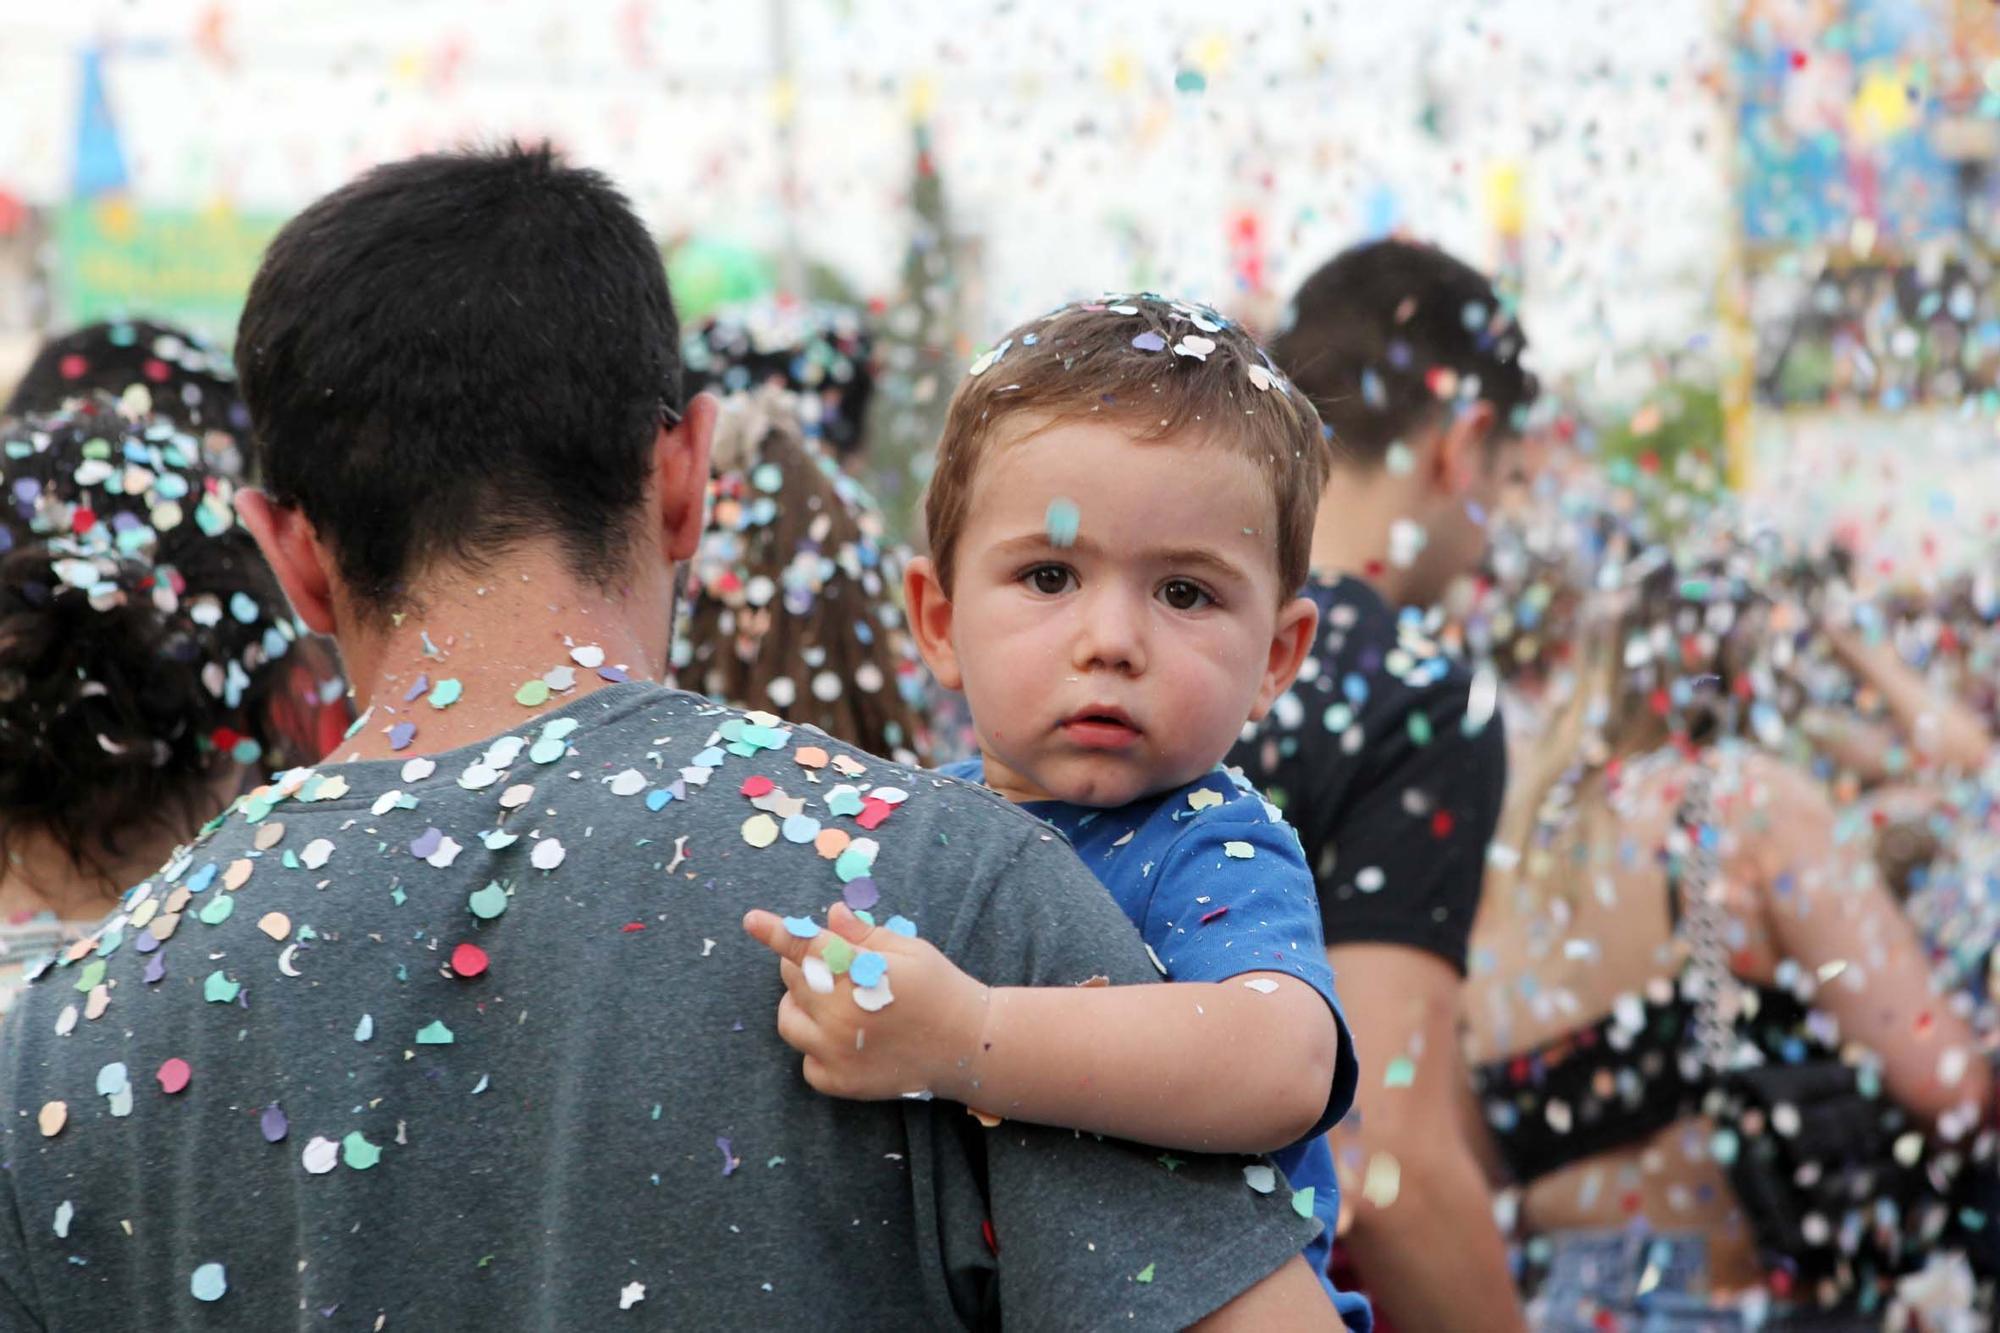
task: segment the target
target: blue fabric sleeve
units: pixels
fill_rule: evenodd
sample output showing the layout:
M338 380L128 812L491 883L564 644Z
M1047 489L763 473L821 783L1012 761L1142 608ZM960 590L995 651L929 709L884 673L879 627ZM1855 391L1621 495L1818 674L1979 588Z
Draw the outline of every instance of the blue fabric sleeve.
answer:
M1160 863L1148 871L1153 883L1139 931L1175 982L1220 982L1252 972L1280 972L1299 978L1322 995L1338 1023L1340 1048L1327 1106L1313 1134L1323 1133L1339 1121L1351 1105L1358 1074L1352 1038L1340 1007L1321 934L1319 904L1314 881L1291 827L1262 817L1261 802L1240 799L1191 817Z

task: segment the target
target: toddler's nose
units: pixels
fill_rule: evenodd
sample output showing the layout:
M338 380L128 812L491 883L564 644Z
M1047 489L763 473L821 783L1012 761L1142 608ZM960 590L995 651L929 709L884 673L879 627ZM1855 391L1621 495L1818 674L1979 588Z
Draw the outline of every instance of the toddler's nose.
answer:
M1074 666L1080 670L1107 670L1135 676L1144 671L1146 664L1145 608L1128 596L1113 592L1090 599L1078 608L1077 630L1074 642Z

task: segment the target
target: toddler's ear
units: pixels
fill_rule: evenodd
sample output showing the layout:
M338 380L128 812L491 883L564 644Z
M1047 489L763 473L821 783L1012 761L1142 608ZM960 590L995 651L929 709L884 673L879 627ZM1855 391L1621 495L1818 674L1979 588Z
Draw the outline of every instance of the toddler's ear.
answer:
M918 556L909 562L904 575L906 614L922 657L939 684L949 690L961 690L963 675L952 641L953 607L943 588L932 559Z
M1318 608L1310 598L1297 597L1281 606L1270 644L1265 672L1248 720L1256 723L1266 716L1275 702L1292 684L1313 644L1318 621Z

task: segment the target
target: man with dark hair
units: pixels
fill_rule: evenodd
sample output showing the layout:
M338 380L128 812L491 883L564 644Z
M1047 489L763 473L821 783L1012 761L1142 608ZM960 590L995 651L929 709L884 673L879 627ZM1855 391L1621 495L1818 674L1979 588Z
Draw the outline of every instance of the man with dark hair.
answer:
M1317 879L1329 958L1351 1004L1361 1072L1354 1113L1331 1137L1357 1205L1345 1244L1361 1282L1389 1322L1406 1329L1519 1327L1519 1315L1485 1180L1457 1118L1468 1097L1455 1017L1487 849L1505 794L1505 743L1490 680L1477 682L1424 635L1421 612L1485 555L1485 514L1530 465L1520 429L1537 387L1520 362L1526 339L1486 278L1434 247L1386 240L1346 250L1306 280L1272 349L1274 358L1318 408L1331 436L1335 465L1317 513L1308 593L1320 606L1319 640L1293 688L1230 754L1297 827Z
M676 322L658 250L610 182L534 149L422 157L377 169L305 210L271 244L246 304L237 347L267 487L239 507L304 620L338 637L364 714L332 757L244 796L27 990L0 1039L0 1214L0 1327L348 1329L667 1327L1175 1326L1205 1319L1234 1326L1324 1304L1298 1252L1310 1229L1285 1194L1248 1189L1241 1161L1194 1156L1162 1167L1155 1150L1008 1122L990 1130L944 1102L842 1102L813 1093L770 1022L783 988L762 947L739 929L747 908L775 908L802 937L831 900L870 912L870 931L920 934L993 985L1149 981L1146 951L1119 911L1053 833L990 793L895 766L819 735L663 688L673 563L691 555L701 532L714 399L682 399ZM828 982L871 1013L894 1000L895 972L863 937Z

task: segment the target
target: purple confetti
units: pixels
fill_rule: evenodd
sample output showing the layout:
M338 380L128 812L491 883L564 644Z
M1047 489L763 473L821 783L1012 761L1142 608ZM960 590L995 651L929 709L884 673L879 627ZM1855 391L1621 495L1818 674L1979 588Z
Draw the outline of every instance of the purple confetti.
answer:
M163 980L166 974L164 954L156 953L149 959L143 978L146 984L155 984Z
M723 1165L722 1174L725 1178L731 1176L736 1170L740 1163L733 1153L731 1138L725 1137L718 1137L715 1141L723 1157Z
M443 837L440 828L432 826L410 842L409 849L412 856L418 859L427 859L439 850Z
M612 683L624 683L630 680L629 674L624 668L616 666L605 666L598 669L597 673L604 681Z
M264 1109L260 1118L260 1125L262 1133L268 1143L279 1143L287 1137L290 1123L277 1102Z
M855 879L843 886L843 898L848 906L857 911L864 911L873 908L879 900L879 890L871 877L862 876Z
M1131 345L1138 350L1156 352L1164 350L1167 345L1165 339L1157 332L1148 330L1135 336L1131 341Z
M159 948L160 941L149 934L141 934L137 939L134 946L136 952L143 955L152 953Z
M413 723L405 721L395 724L390 731L390 748L394 751L400 751L412 743L417 729Z
M421 673L404 697L404 703L412 703L430 689L430 679L426 673Z

